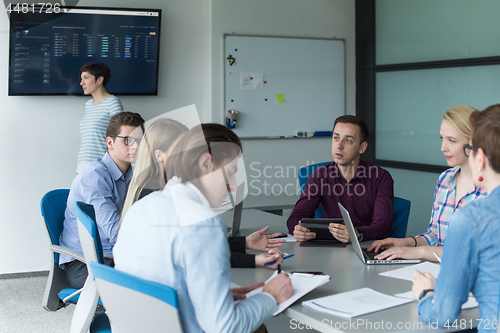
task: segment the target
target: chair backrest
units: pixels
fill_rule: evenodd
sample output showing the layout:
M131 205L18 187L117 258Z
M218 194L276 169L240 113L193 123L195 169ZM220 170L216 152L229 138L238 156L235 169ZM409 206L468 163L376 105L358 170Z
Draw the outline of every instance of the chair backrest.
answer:
M146 332L150 333L159 332L183 332L182 327L180 322L177 295L176 290L168 286L138 278L110 267L92 262L89 265L101 298L111 325L112 331L124 333Z
M104 259L102 247L97 225L95 219L95 213L94 208L92 205L77 201L76 204L76 212L80 242L85 259L87 263L94 261L99 263L103 263Z
M305 185L307 181L310 177L315 169L319 167L323 166L327 164L332 163L332 161L327 161L329 162L323 162L311 165L307 165L298 169L298 176L300 187L301 193L302 193L305 187ZM323 218L325 217L323 211L321 204L320 204L316 210L315 213L315 218Z
M41 213L44 219L46 226L52 245L59 245L59 237L63 229L64 215L70 190L68 189L56 189L46 193L41 200ZM55 253L53 262L58 263L59 259L59 254Z
M389 237L400 238L406 238L406 231L410 213L411 203L409 200L397 197L394 197L393 206L393 222L391 232Z
M99 298L96 284L91 273L89 263L92 262L104 263L102 246L95 218L95 212L92 205L77 201L76 204L76 216L80 242L87 266L88 276L77 304L74 311L70 329L70 333L83 333L88 331L95 313Z
M391 232L389 237L404 238L406 235L407 226L409 218L411 203L410 201L399 197L394 197L393 206L393 222ZM315 169L319 167L333 162L331 161L329 162L324 162L306 166L299 168L298 175L301 192L302 193L304 189L306 183L309 178L312 174ZM315 212L315 218L325 218L321 204L320 204Z

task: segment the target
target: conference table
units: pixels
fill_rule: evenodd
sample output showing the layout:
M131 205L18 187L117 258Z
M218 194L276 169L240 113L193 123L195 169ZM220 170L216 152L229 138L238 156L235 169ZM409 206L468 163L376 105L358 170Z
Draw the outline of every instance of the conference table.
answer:
M345 247L302 247L296 242L290 242L281 246L279 250L295 256L284 261L281 269L286 272L297 271L321 271L331 276L330 281L301 298L281 314L290 317L290 325L285 331L297 329L307 326L320 332L370 332L374 331L385 332L448 332L457 331L457 328L437 328L434 322L429 323L419 318L417 314L417 301L374 313L350 319L335 316L303 307L302 301L308 300L366 287L388 295L410 291L412 286L412 281L380 276L379 273L404 267L409 265L365 265L356 254L350 244ZM270 227L269 232L287 232L286 223L286 217L279 216L254 209L243 209L242 222L239 235L245 236L266 226ZM275 272L267 268L245 269L232 269L232 282L240 286L244 286L267 280ZM478 307L462 311L461 319L465 319L468 329L477 325L476 320L480 316ZM363 242L361 246L366 247L372 242Z

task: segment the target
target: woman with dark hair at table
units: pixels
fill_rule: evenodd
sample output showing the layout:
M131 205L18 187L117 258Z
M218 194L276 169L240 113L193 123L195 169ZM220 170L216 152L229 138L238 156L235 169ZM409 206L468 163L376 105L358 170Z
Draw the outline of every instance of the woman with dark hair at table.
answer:
M159 118L149 125L144 135L139 147L133 176L130 182L126 198L121 215L120 227L130 207L138 200L153 192L163 189L173 175L167 172L166 167L169 158L176 144L188 130L186 126L172 119L164 118ZM236 268L254 268L258 266L262 267L266 264L270 269L276 269L278 263L268 264L277 260L281 261L283 253L276 248L283 244L283 239L272 239L281 233L265 234L270 228L266 227L253 233L246 237L232 237L228 238L231 251L231 267ZM246 254L247 249L253 250L268 251L268 253L254 254ZM204 128L212 128L212 125L204 124Z
M133 275L176 288L178 298L180 318L184 332L252 332L261 326L260 331L266 330L260 325L277 310L277 304L289 298L294 293L289 276L283 272L268 282L231 290L231 269L229 261L229 247L227 243L227 230L223 222L213 209L219 208L230 190L236 191L236 175L238 168L238 159L241 155L241 142L234 132L224 126L215 124L203 124L193 128L182 136L167 161L167 174L174 174L163 190L154 192L135 203L128 211L123 221L114 251L115 268ZM263 286L263 292L248 298L244 294L259 286ZM235 304L234 300L240 299L241 303Z
M486 198L472 202L455 213L452 217L442 258L440 273L436 280L430 273L423 274L415 270L412 290L415 297L419 299L418 314L425 320L438 323L440 327L447 325L464 329L471 328L470 321L460 320L461 305L468 300L469 292L472 292L479 304L480 318L473 323L477 328L478 332L497 331L498 325L498 307L500 280L500 266L498 262L500 255L500 243L498 239L500 230L500 103L489 107L481 112L475 111L470 118L472 129L471 144L464 145L464 152L468 157L473 179L475 185L484 189L489 194Z

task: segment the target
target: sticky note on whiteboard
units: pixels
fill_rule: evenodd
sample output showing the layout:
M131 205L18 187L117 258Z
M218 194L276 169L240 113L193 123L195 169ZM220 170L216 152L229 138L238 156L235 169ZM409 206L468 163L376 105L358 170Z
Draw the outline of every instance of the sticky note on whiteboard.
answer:
M277 103L284 103L285 101L285 94L278 94L276 95Z

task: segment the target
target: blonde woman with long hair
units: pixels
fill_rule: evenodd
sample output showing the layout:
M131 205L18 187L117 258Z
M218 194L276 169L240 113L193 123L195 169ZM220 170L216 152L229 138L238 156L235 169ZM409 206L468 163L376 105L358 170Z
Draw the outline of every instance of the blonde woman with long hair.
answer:
M389 249L376 256L376 259L386 259L390 260L398 258L409 259L423 259L431 261L438 261L433 252L441 254L451 217L454 212L475 199L486 196L485 191L474 185L468 161L468 157L464 154L463 145L468 144L471 137L471 125L469 119L470 115L477 110L472 107L460 105L448 110L442 117L442 121L440 129L440 136L442 141L441 150L451 168L445 171L439 176L435 191L433 207L428 231L415 237L411 236L403 239L392 238L376 241L368 249L378 252L380 248L385 247Z
M146 195L152 192L163 188L172 175L167 175L165 165L169 155L177 142L188 129L186 126L172 119L161 118L154 121L147 129L139 147L133 176L130 182L126 198L121 216L121 222L132 204Z

